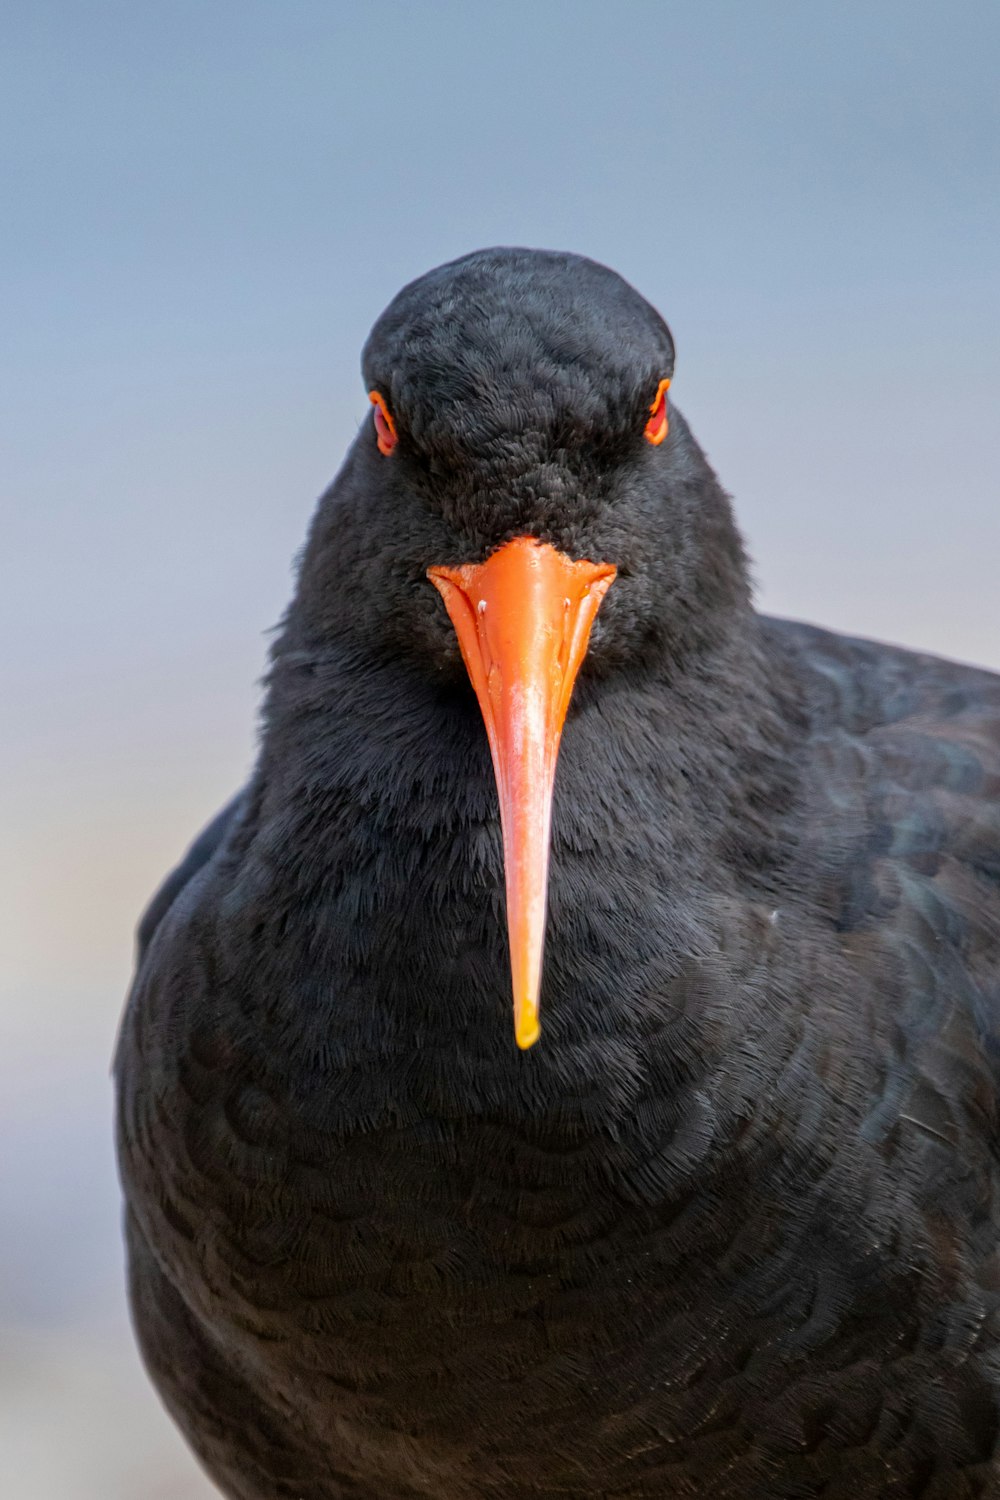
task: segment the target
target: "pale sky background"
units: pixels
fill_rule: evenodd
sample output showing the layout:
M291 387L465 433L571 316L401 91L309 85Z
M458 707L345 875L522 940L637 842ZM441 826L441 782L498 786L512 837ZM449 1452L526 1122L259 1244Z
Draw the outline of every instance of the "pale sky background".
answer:
M732 494L753 554L763 608L1000 667L1000 4L995 0L657 0L517 0L494 4L215 0L26 0L0 8L0 186L3 533L0 899L0 1492L26 1500L199 1500L210 1493L148 1391L124 1328L107 1071L139 910L163 872L248 771L267 630L281 615L310 510L368 409L357 360L368 326L404 280L479 245L518 243L581 251L615 266L663 311L678 343L675 395Z

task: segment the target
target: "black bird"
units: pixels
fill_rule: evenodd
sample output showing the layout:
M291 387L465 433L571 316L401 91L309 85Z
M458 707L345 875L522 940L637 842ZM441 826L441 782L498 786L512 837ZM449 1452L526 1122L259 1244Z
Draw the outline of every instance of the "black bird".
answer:
M316 514L270 674L259 762L248 786L198 841L150 907L118 1052L119 1139L135 1324L150 1373L204 1465L233 1500L527 1500L531 1497L953 1500L1000 1495L1000 1275L997 1120L1000 1055L1000 678L980 670L756 615L728 501L682 416L667 403L674 344L660 316L613 272L573 255L496 249L439 268L403 290L375 326L362 361L374 408Z

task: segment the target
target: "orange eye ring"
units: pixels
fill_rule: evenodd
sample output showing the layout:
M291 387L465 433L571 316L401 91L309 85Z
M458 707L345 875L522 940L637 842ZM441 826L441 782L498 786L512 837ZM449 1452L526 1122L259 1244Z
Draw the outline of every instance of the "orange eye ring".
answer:
M398 440L396 425L383 396L375 389L369 392L369 399L375 409L373 414L379 452L387 456L393 452Z
M651 414L645 425L644 436L649 443L655 446L661 444L667 435L669 426L668 420L666 395L671 383L668 377L659 382L655 398L649 408Z

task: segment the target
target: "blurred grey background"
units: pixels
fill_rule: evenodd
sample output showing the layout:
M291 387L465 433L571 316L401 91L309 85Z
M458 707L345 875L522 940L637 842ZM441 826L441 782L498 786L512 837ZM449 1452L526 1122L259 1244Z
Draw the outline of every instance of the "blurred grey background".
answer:
M1000 347L1000 7L992 0L840 0L835 6L785 0L557 0L359 5L328 0L172 0L164 4L32 0L0 11L3 434L0 1106L0 1492L17 1500L196 1500L211 1493L149 1390L130 1343L123 1303L107 1073L139 909L160 876L249 768L266 629L279 619L310 510L367 410L357 357L369 324L403 281L476 246L512 242L581 251L616 266L662 309L678 342L677 398L732 493L752 549L764 608L1000 667Z

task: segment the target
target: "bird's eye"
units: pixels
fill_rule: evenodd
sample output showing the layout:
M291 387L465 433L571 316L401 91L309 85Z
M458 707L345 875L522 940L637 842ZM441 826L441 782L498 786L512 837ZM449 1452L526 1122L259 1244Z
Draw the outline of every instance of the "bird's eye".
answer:
M398 440L396 425L383 396L374 390L369 393L369 398L375 409L373 413L378 449L384 455L392 454Z
M655 446L663 442L668 433L667 392L671 383L670 379L666 378L659 382L655 397L649 408L650 415L645 425L644 434L648 442Z

